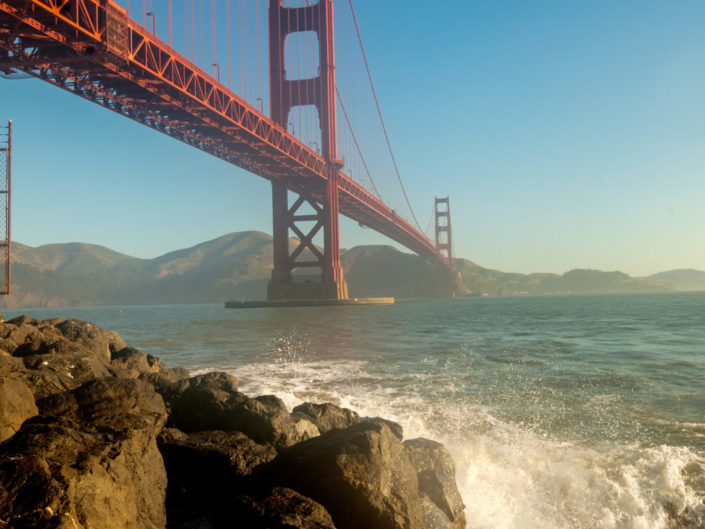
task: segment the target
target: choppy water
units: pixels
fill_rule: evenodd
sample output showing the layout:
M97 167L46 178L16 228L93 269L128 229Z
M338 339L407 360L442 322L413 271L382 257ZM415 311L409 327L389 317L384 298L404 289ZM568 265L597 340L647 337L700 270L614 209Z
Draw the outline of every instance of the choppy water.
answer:
M222 368L238 376L243 391L251 394L276 393L291 407L303 401L331 401L369 415L385 416L403 424L406 437L426 436L444 442L455 458L459 485L467 507L468 528L618 529L705 528L705 293L618 296L481 298L400 302L394 306L229 310L215 305L24 310L36 317L64 316L86 319L119 331L129 344L161 357L170 366L184 366L196 372ZM5 311L6 318L20 312Z

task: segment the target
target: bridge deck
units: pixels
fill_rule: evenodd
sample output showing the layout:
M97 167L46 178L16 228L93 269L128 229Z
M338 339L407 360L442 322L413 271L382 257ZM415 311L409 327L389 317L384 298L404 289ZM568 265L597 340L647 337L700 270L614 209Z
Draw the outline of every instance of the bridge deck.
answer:
M6 73L21 70L169 135L266 179L284 181L288 189L321 202L326 177L324 160L320 156L228 89L128 17L123 9L110 0L75 0L68 3L61 0L0 0L0 70ZM420 255L438 267L446 268L450 265L427 237L347 175L341 172L340 185L340 213L387 236Z

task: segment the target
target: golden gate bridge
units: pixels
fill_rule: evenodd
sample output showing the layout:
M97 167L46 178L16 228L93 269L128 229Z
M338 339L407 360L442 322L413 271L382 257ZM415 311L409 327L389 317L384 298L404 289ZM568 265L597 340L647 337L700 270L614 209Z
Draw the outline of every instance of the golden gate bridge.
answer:
M268 300L345 299L349 298L341 266L338 220L340 213L383 234L421 256L436 267L453 272L449 199L437 199L434 207L436 228L433 242L421 229L408 199L391 146L374 87L352 0L288 0L189 0L143 1L83 0L0 0L0 75L11 76L21 71L139 122L272 182L274 264L267 294ZM294 282L294 270L308 268L321 270L316 281ZM291 233L299 240L296 246L289 245ZM322 234L322 250L313 240ZM166 35L166 42L158 37L158 29Z

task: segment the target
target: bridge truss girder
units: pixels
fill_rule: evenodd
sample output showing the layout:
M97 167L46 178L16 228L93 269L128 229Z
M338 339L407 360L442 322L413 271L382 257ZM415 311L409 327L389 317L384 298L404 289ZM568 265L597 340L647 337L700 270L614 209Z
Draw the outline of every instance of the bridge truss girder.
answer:
M351 178L339 170L332 173L326 160L274 122L129 18L121 7L110 0L0 0L0 72L8 73L22 71L146 125L266 179L280 182L288 189L322 203L331 174L337 185L341 213L387 236L414 251L438 267L447 268L449 263L426 237Z

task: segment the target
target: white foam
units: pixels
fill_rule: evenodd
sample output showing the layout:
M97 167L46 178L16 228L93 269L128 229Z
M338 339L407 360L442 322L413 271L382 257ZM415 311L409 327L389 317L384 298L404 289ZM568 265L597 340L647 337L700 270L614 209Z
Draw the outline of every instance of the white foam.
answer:
M692 529L705 527L705 459L692 448L664 446L644 448L615 443L601 443L600 447L581 446L550 437L537 431L499 419L487 408L460 402L425 399L413 390L419 386L392 383L381 373L372 373L365 361L340 360L320 362L281 362L232 367L226 369L239 378L241 390L249 394L276 394L291 408L304 401L330 402L353 409L364 416L382 416L403 424L406 438L424 436L444 442L456 462L458 484L465 503L469 529ZM435 384L436 380L423 381L423 375L408 375L413 384Z

